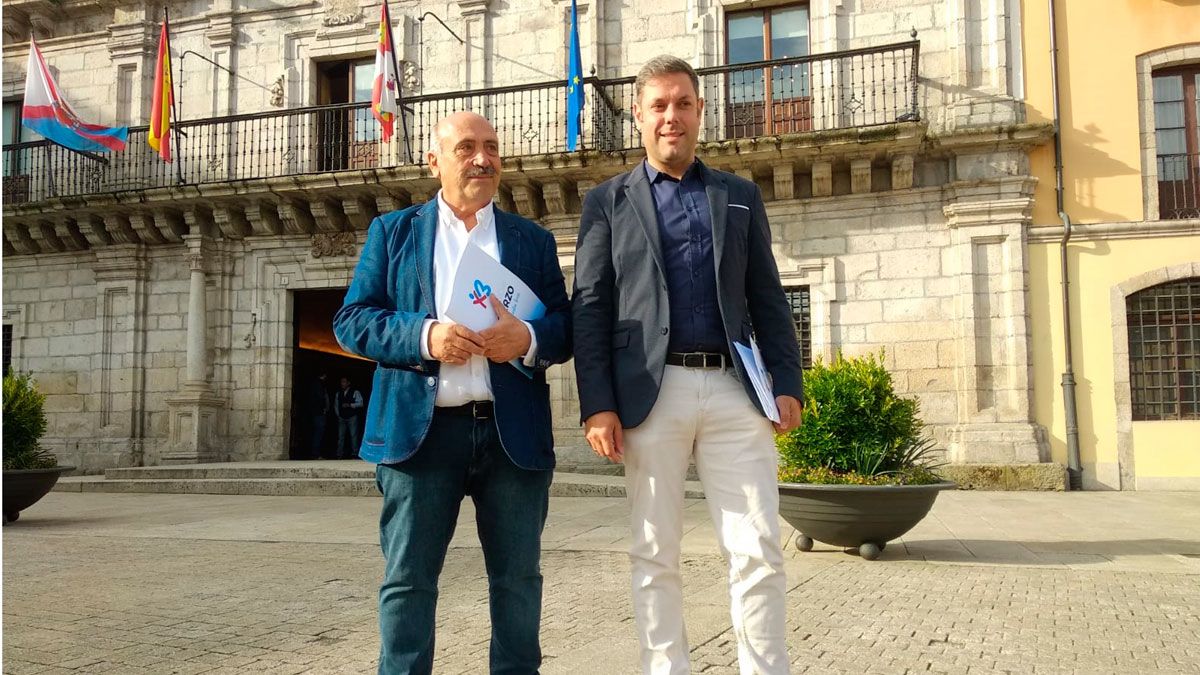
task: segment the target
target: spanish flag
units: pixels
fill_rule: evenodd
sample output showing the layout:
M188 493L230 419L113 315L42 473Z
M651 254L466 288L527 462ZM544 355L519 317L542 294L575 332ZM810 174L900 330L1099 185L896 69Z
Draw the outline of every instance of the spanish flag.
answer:
M172 161L170 142L171 110L173 103L173 91L169 40L167 20L165 16L160 36L154 84L150 125L148 132L148 143L167 163Z
M381 9L381 15L375 64L372 97L372 112L381 125L383 139L386 143L394 135L394 122L397 110L397 73L395 67L394 52L390 14L386 0L383 1Z

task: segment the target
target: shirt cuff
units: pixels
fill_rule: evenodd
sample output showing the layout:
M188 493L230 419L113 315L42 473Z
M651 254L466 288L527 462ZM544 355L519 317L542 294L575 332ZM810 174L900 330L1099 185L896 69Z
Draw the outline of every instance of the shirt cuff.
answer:
M423 323L420 334L420 353L423 360L434 360L430 352L428 339L431 328L435 321L434 319L426 318Z
M530 347L523 359L522 362L525 366L531 368L535 367L537 350L537 341L536 334L531 324L526 321L522 321L528 330L530 335Z

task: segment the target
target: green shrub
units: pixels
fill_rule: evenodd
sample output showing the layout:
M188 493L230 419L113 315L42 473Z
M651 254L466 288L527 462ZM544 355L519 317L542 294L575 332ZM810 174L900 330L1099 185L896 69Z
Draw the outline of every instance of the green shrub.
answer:
M46 430L47 422L43 407L45 397L37 390L28 374L18 375L9 374L3 377L3 470L47 468L56 466L57 462L53 454L41 449L39 441Z
M776 438L780 459L780 480L789 482L872 484L924 484L938 481L932 461L935 448L932 440L923 437L923 424L918 415L920 403L914 398L904 398L895 393L891 375L883 365L883 352L856 358L846 358L840 353L829 365L818 359L805 375L805 409L801 426Z

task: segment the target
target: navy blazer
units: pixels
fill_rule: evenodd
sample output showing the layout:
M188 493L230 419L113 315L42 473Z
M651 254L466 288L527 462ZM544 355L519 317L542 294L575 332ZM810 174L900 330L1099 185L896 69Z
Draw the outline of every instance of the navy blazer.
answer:
M634 170L608 180L587 193L583 206L576 253L573 316L576 372L582 420L601 411L616 411L624 428L641 425L657 400L668 350L670 317L666 275L656 211L647 175L640 163ZM789 304L783 291L771 245L771 236L761 192L753 182L701 165L711 218L720 316L730 354L736 354L732 341L747 343L752 334L756 337L776 395L803 396L801 358ZM760 413L761 405L739 359L734 356L735 372Z
M437 197L427 203L374 218L343 305L334 318L334 332L340 344L348 351L377 362L360 455L366 461L388 464L403 462L419 450L433 418L440 362L421 359L420 332L425 318L436 318L433 264L434 239L438 224ZM537 338L537 355L532 379L510 365L488 362L500 440L508 456L520 467L533 470L553 469L555 462L546 367L569 360L571 353L570 306L553 236L533 222L495 208L495 226L502 264L523 280L538 296L547 308L545 317L529 322Z

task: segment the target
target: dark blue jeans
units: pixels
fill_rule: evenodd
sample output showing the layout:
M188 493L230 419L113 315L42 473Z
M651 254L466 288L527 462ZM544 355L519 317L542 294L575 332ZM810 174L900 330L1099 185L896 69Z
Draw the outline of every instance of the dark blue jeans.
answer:
M494 674L537 674L542 658L539 639L542 587L540 567L540 541L547 514L552 471L528 471L515 466L504 452L493 420L479 420L437 412L420 450L403 464L378 464L375 477L383 498L380 529L386 571L380 593L381 653L379 675L424 675L433 671L438 580L455 527L462 499L469 495L475 504L477 529L488 575L491 624L490 671Z

